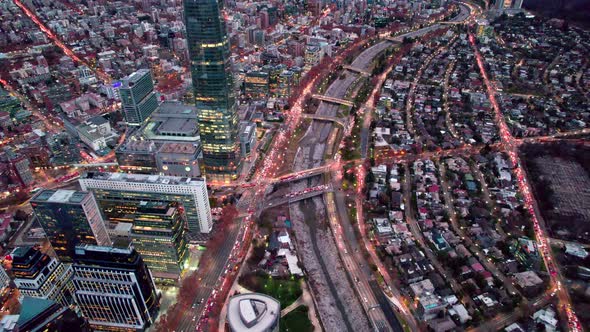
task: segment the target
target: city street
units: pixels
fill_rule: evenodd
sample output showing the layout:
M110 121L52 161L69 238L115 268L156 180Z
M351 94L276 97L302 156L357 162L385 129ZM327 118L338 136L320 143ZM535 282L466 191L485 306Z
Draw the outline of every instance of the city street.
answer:
M465 244L469 249L477 257L479 261L486 269L492 273L492 275L501 281L508 292L513 295L521 293L516 288L511 280L507 278L503 273L499 271L495 264L491 263L485 255L479 248L477 244L473 242L472 238L464 232L463 227L459 225L457 218L457 212L455 211L454 202L450 190L450 186L446 180L446 167L444 162L439 161L438 166L441 182L441 188L443 193L447 212L455 233L465 241ZM527 299L523 299L524 303L526 303Z
M128 152L139 169L162 175L172 171L163 159L174 161L180 175L205 168L210 197L238 203L214 211L213 216L232 216L217 222L200 260L185 273L181 287L167 289L159 322L148 328L159 331L213 331L225 328L226 300L241 287L237 281L260 230L256 224L267 209L284 210L290 221L279 228L292 233L306 293L279 316L288 316L303 305L311 308L313 325L328 331L426 331L436 319L472 332L498 331L553 304L561 322L571 332L582 332L566 282L550 245L573 244L550 236L519 154L524 145L562 142L589 145L577 136L590 134L583 96L588 97L587 62L578 49L553 52L558 37L566 36L570 42L588 39L543 25L538 30L526 20L511 25L484 13L478 5L457 1L445 4L399 3L394 6L354 1L346 9L334 3L311 5L232 3L220 10L214 2L215 28L205 34L201 7L183 11L188 1L163 6L149 1L113 8L107 3L97 7L60 1L54 4L11 0L1 15L9 19L0 41L12 50L1 53L7 65L0 82L14 106L3 113L3 128L9 128L0 145L31 164L14 166L6 156L4 196L36 192L41 189L74 188L82 170L125 165L116 148L132 140L138 149ZM535 268L549 289L529 295L513 271L495 262L513 253L494 256L495 243L509 238L507 221L514 204L533 226L537 251ZM175 121L193 115L190 127L194 141L192 161L162 155L161 142L132 136L150 126L174 145L190 134L174 131L182 125L154 123L155 111L164 100L196 105L195 113L175 114ZM121 81L140 68L149 67L153 107L149 110L121 91ZM507 154L505 169L514 201L506 204L492 184L486 150ZM67 128L84 158L55 159L60 153L46 141ZM9 247L33 243L27 233L34 221L29 217L8 241ZM109 129L80 129L91 117L120 110L125 117L104 117ZM441 278L431 303L409 285ZM547 57L516 58L529 51L516 48L519 43L548 50ZM475 262L451 264L449 251L460 243L465 247L460 258ZM25 194L5 212L32 211ZM406 261L425 272L400 276ZM560 97L551 103L548 98L535 79ZM239 180L235 180L240 157L249 159ZM509 310L483 313L487 307L504 308L523 298ZM494 242L486 247L482 239L491 228ZM34 182L23 181L24 169L33 170ZM381 11L396 18L380 25ZM129 121L132 110L142 115L141 121ZM480 211L483 228L471 216ZM501 54L499 44L515 50ZM28 112L17 121L18 107ZM576 101L571 115L563 110ZM469 312L466 319L453 304ZM427 171L417 160L432 163ZM198 39L215 33L211 41ZM568 63L581 66L562 70ZM518 39L524 30L530 37Z

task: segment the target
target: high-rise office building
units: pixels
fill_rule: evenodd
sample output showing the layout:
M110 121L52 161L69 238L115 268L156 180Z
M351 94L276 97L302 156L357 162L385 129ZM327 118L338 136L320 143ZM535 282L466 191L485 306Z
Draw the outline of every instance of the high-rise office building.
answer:
M75 311L52 300L32 297L24 297L21 306L21 311L17 318L15 327L12 331L50 332L67 331L90 332L87 322L83 318L78 316Z
M102 215L94 198L91 193L71 190L42 190L33 197L30 202L36 217L43 228L52 246L61 261L70 262L76 246L80 244L112 245Z
M175 284L179 279L182 272L187 266L189 257L184 215L180 206L177 202L144 202L138 206L131 206L127 216L133 215L131 238L135 248L141 255L158 283L167 284Z
M186 216L188 226L191 234L210 232L213 224L205 180L201 178L185 178L169 176L97 172L89 172L82 175L79 182L83 190L92 191L101 208L115 204L126 202L133 202L137 205L143 202L177 202L181 204Z
M73 280L75 291L75 299L82 313L93 329L104 331L119 331L128 330L143 331L152 324L158 311L159 301L154 282L150 273L140 254L131 246L127 248L118 248L87 245L76 247L73 266L74 273Z
M46 254L42 253L39 249L31 247L17 247L11 252L12 262L12 271L14 275L14 282L20 293L21 297L26 296L53 300L63 306L69 306L73 300L73 286L71 282L71 278L73 273L71 265L62 263L55 258L51 257Z
M112 196L108 198L101 195L105 192L100 191L100 197L97 201L104 214L106 221L110 222L112 232L116 234L119 229L124 229L124 232L132 242L136 250L140 253L158 284L176 284L187 264L188 258L188 249L186 223L182 205L177 202L124 200L116 199Z
M157 96L154 91L154 85L150 70L146 69L141 69L122 80L119 89L119 93L126 121L128 125L137 126L141 125L151 114L158 106Z
M237 111L230 60L230 48L225 23L220 11L220 5L218 0L184 0L184 13L191 67L191 71L195 101L199 114L199 124L206 177L211 181L220 182L228 182L237 179L241 162L237 137L238 127Z

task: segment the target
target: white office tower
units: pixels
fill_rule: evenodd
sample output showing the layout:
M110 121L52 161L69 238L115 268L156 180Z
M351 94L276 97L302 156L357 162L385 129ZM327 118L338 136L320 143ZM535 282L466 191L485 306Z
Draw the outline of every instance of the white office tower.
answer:
M187 220L190 234L201 233L209 233L213 225L205 178L190 178L156 175L133 174L117 173L89 172L81 176L79 182L83 190L92 191L99 205L103 206L107 201L117 200L122 202L127 201L148 202L152 201L163 202L177 202L182 204Z

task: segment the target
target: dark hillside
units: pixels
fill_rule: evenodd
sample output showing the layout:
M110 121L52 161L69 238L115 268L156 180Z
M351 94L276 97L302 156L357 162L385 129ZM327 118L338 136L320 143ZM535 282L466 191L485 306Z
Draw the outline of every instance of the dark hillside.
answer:
M527 9L547 17L553 18L564 19L572 23L576 23L587 27L590 26L590 0L524 0L523 7Z

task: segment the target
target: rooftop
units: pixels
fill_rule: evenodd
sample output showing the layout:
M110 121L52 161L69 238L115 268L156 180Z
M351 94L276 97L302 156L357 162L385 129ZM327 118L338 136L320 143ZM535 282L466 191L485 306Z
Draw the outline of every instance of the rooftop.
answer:
M169 117L174 115L183 116L193 115L196 117L197 110L196 107L184 104L180 102L168 101L164 101L159 107L153 115L152 113L152 117L165 116Z
M275 299L267 295L256 293L249 293L235 296L230 299L228 306L228 321L230 326L233 331L263 331L272 330L271 327L276 324L280 314L280 303Z
M134 134L127 139L119 148L120 151L125 152L153 152L157 151L158 146L152 141L143 138L143 137Z
M89 179L120 182L128 182L152 184L177 185L185 185L189 186L193 185L202 184L205 182L204 178L192 178L158 175L136 174L118 173L102 172L89 172L82 175L80 179Z
M72 204L80 203L87 197L88 193L79 191L71 190L60 189L58 190L44 190L40 191L37 195L32 198L31 201L36 202L41 202L64 203L74 203Z
M40 314L47 310L52 306L57 303L52 300L33 297L25 296L22 301L21 306L21 310L17 325L22 326L30 321L36 317Z
M149 74L150 71L147 69L141 69L133 73L126 78L122 80L123 86L127 86L125 87L131 86L135 83L139 81L144 75Z
M164 153L178 153L194 155L198 150L198 146L192 143L167 143L163 144L159 151L159 152Z
M10 254L14 260L15 256L17 258L23 257L28 254L31 248L30 246L19 246L21 247L16 247Z
M184 118L169 118L165 120L157 127L156 132L161 135L182 134L186 136L195 135L198 131L198 124L196 119Z
M513 276L515 277L518 284L522 287L531 287L536 286L543 283L542 279L533 271L525 271L523 272L517 273Z
M97 252L117 254L131 254L134 248L130 246L125 248L106 246L91 245L85 244L87 245L80 245L76 247L75 251L76 255L84 255L88 252Z
M108 121L102 116L96 116L87 120L87 122L97 125L97 126L108 123Z

